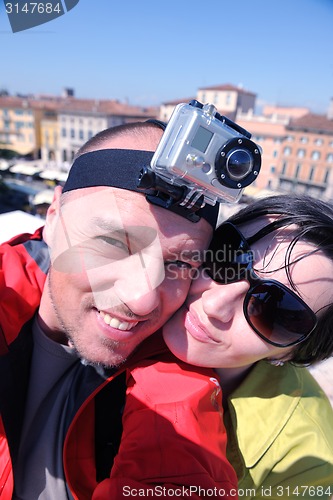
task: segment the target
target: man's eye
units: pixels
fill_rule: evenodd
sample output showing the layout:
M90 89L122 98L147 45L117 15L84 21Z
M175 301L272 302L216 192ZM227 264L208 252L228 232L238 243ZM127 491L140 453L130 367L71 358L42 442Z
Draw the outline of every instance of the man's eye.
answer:
M112 237L106 236L99 236L97 239L107 245L118 248L121 250L126 251L126 253L129 253L127 245L125 244L120 240L116 239Z

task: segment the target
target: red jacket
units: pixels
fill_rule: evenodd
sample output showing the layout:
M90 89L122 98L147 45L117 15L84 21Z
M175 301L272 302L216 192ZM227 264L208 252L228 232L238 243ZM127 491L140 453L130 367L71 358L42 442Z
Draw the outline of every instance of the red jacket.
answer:
M177 395L174 391L180 389L177 379L179 371L186 372L188 368L178 368L176 364L154 364L143 370L143 366L130 370L144 358L152 358L166 350L159 333L143 343L137 354L133 356L127 364L129 389L126 408L125 425L121 448L111 475L115 480L113 488L120 488L119 467L124 464L136 486L151 483L146 474L142 476L144 463L137 461L133 430L138 429L137 439L146 434L145 448L138 447L138 452L145 452L159 456L156 446L156 438L166 453L160 456L161 462L154 460L149 461L147 469L153 466L154 484L180 484L199 485L203 487L235 487L236 477L231 467L225 460L225 434L219 413L220 405L215 409L208 398L216 392L214 383L209 380L210 372L204 369L202 373L189 373L183 390ZM18 448L18 438L21 428L30 366L32 345L30 322L38 308L49 265L49 254L40 229L33 235L21 235L0 246L0 407L1 411L0 428L0 500L10 500L13 489L13 478L11 462L15 458ZM109 496L110 480L96 481L95 443L95 396L107 388L116 375L125 370L125 366L114 375L95 386L89 386L74 414L66 435L63 451L64 472L68 486L74 498L80 500L89 500L96 489L96 498L121 498L121 495ZM151 380L152 372L163 377L163 385L156 387L155 383L147 387L152 398L157 398L160 390L162 395L176 397L176 408L182 408L181 400L192 385L193 392L183 409L187 420L183 426L181 419L176 425L164 410L155 416L152 411L155 407L149 399L141 398L139 394L141 383ZM176 437L174 430L167 440L161 435L151 432L153 420L161 423L162 418L161 432L173 425L182 437ZM196 421L197 416L206 424L205 438L212 437L204 449L198 446L201 441L201 428ZM167 366L173 374L158 372L159 367ZM174 482L173 471L178 470L178 480ZM191 459L191 471L185 463ZM164 359L168 361L173 358L169 353ZM171 466L165 469L167 476L162 473L167 463ZM163 405L158 404L159 412ZM130 414L135 408L135 415ZM216 431L219 436L216 442ZM130 463L125 461L130 457Z
M221 388L212 371L208 369L197 369L183 363L167 353L159 356L159 361L145 360L132 369L128 370L126 403L123 418L123 433L120 447L111 471L111 479L107 479L100 483L93 496L94 500L124 498L130 491L134 497L146 489L153 491L157 498L162 491L170 493L163 496L175 496L196 498L208 496L221 498L228 497L237 498L237 481L236 474L226 458L226 432L223 422L222 395Z

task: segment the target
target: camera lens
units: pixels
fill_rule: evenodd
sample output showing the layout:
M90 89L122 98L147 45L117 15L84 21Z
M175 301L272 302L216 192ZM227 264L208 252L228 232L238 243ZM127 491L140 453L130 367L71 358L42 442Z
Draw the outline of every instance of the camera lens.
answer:
M226 169L231 179L240 180L247 176L252 170L253 164L253 158L249 151L240 149L231 151L227 157L226 162Z
M221 147L216 156L215 165L216 181L223 185L233 189L239 189L249 185L255 180L260 170L261 164L261 156L260 151L257 145L246 137L239 136L229 140Z

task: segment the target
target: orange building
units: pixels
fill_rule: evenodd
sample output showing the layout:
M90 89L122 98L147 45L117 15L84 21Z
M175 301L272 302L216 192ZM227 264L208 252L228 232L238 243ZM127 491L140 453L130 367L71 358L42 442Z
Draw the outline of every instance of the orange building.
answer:
M260 190L266 189L276 191L280 189L279 179L277 173L280 163L281 152L286 138L286 129L291 119L300 117L309 112L308 108L298 107L265 106L261 114L245 113L238 113L236 119L237 123L252 134L252 140L258 144L262 150L262 165L260 174L250 190L248 187L247 192L254 192L254 187Z
M332 172L333 168L333 121L322 115L309 113L301 118L291 120L286 127L286 139L284 142L277 171L277 175L280 189L290 192L304 192L315 197L323 197L328 199L332 198L333 192L333 176Z

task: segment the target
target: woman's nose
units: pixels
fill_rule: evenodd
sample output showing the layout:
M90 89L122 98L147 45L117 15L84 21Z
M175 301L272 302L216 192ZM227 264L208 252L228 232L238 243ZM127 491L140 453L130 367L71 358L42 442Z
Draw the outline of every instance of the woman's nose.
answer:
M229 321L233 316L236 310L239 310L239 306L242 306L246 293L249 288L249 283L244 280L226 284L221 284L212 280L207 274L203 273L197 281L192 283L191 287L190 294L201 295L202 305L204 311L209 317L213 317L222 321L225 322Z

